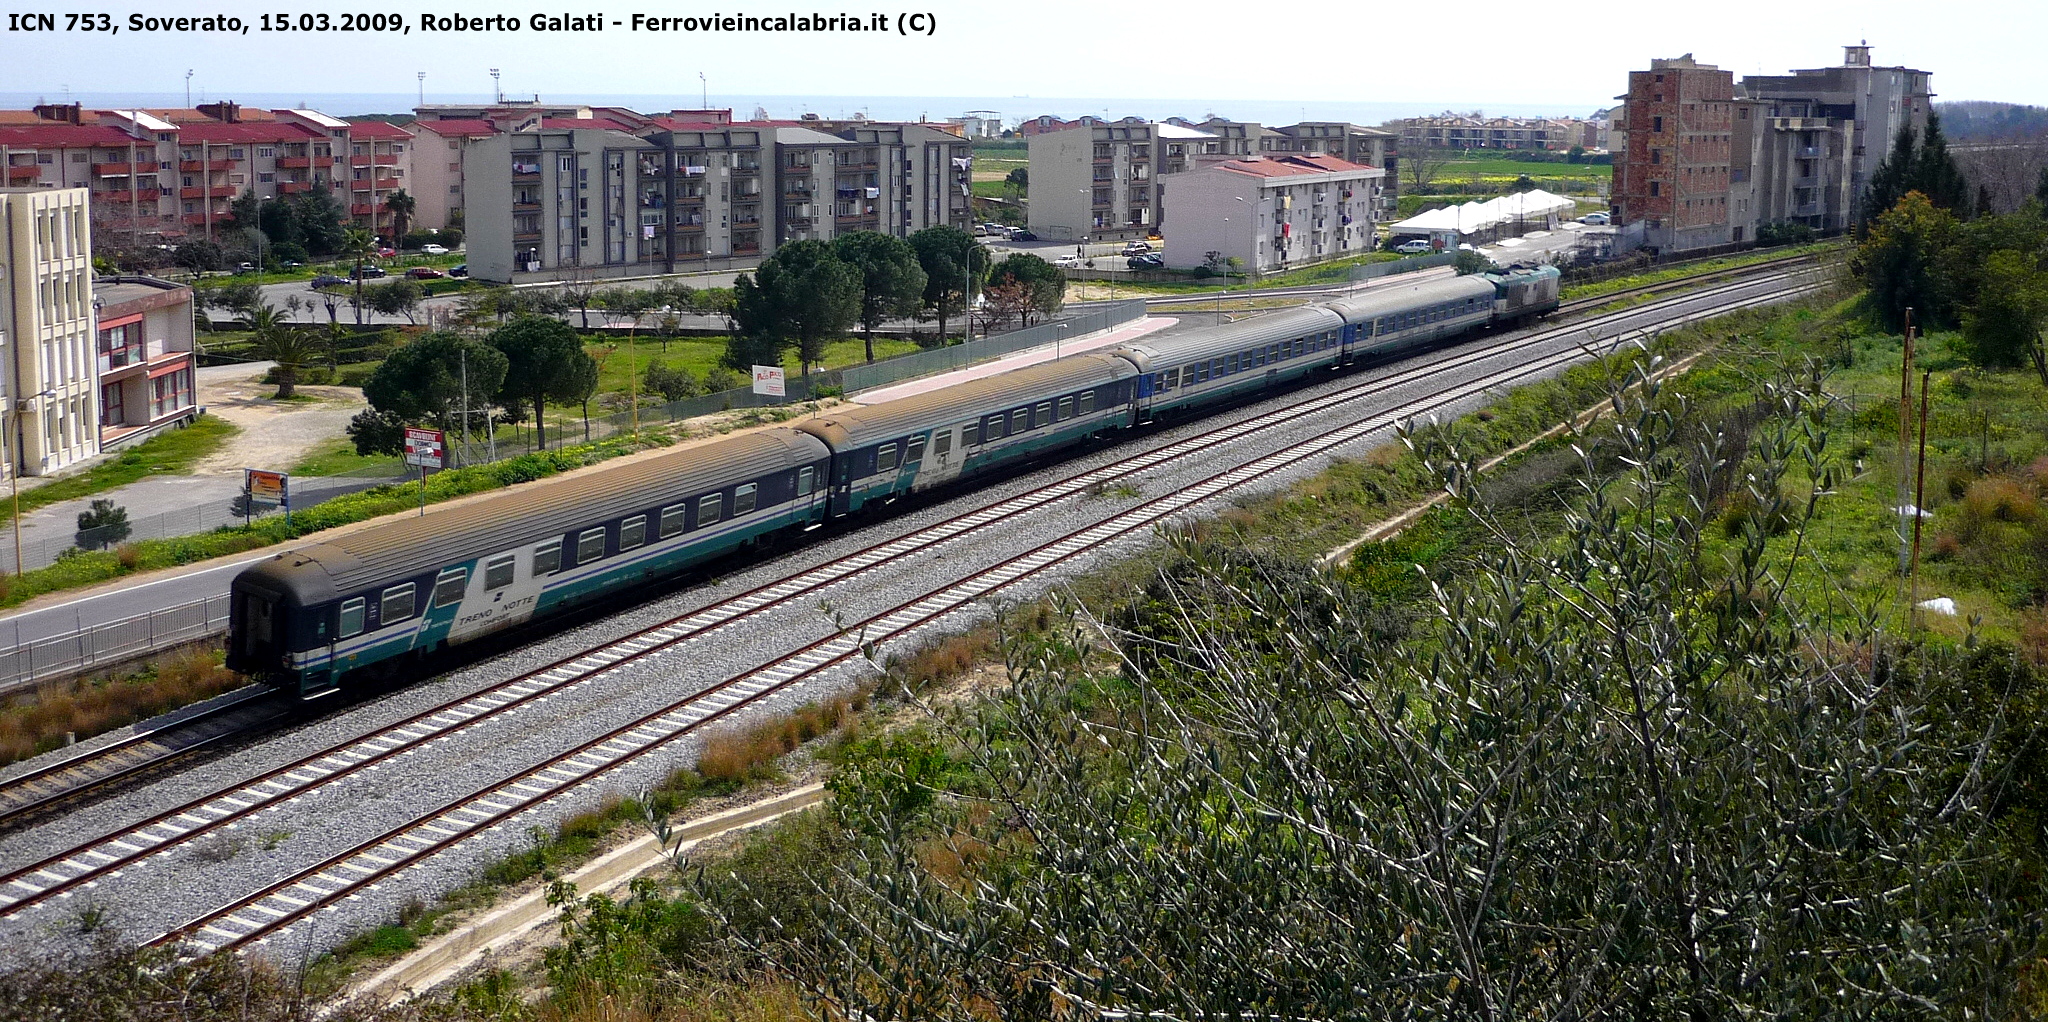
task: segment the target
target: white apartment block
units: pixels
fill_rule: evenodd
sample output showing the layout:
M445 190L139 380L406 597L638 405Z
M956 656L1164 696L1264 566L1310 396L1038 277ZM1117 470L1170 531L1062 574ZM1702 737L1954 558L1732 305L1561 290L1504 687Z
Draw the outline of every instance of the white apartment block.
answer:
M903 236L936 224L970 226L970 148L965 138L930 124L807 120L737 123L714 117L724 111L682 111L650 119L634 133L614 119L540 120L530 129L471 139L462 146L462 196L471 275L496 281L607 277L751 267L783 242L831 239L845 232L867 230ZM423 124L422 137L440 137Z
M1207 262L1212 251L1222 259L1237 258L1247 270L1263 273L1370 252L1375 243L1375 227L1386 171L1323 154L1275 154L1261 157L1209 162L1166 178L1163 184L1175 216L1165 234L1164 260L1171 267L1193 267Z
M1165 221L1165 198L1160 180L1191 167L1199 156L1220 154L1225 141L1209 133L1181 125L1130 118L1121 121L1088 123L1029 136L1030 209L1027 226L1043 239L1077 241L1141 238L1161 230Z
M7 473L38 477L94 457L100 450L95 388L97 376L91 260L90 193L84 188L0 189L0 429L5 429L0 451Z

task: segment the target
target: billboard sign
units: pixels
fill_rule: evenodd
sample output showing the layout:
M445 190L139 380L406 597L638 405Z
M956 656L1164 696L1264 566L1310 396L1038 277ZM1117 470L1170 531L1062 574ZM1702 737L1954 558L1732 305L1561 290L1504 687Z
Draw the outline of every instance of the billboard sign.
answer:
M408 465L424 468L439 469L445 467L444 433L438 430L407 428L405 432L405 448L404 461Z
M780 367L752 365L753 381L752 392L758 395L781 397L785 396L785 371Z
M251 503L281 506L288 506L288 474L265 470L245 469L245 488Z

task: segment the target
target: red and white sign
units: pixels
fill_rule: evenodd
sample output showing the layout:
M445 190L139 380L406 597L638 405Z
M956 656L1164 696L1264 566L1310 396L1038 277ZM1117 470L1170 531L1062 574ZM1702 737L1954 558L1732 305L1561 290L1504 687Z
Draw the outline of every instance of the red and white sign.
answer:
M758 395L781 397L785 396L785 371L780 367L753 365L752 369L753 379L752 392Z
M405 463L417 467L438 469L445 467L444 433L438 430L407 428L405 432Z

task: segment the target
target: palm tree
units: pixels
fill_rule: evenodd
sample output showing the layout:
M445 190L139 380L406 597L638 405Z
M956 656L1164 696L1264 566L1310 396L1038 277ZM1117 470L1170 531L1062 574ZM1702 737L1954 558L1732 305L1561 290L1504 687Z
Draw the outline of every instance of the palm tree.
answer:
M403 240L411 225L411 221L416 209L416 200L401 188L390 193L386 198L384 205L385 209L392 214L393 229L392 247L396 249L402 246Z
M363 303L362 294L363 280L362 269L364 261L372 250L373 237L367 229L351 227L343 231L342 255L355 263L353 303L357 326L363 325Z
M301 369L318 358L321 346L311 332L292 326L271 306L264 304L255 308L245 321L252 333L258 357L277 363L273 375L278 387L274 397L281 400L293 398Z

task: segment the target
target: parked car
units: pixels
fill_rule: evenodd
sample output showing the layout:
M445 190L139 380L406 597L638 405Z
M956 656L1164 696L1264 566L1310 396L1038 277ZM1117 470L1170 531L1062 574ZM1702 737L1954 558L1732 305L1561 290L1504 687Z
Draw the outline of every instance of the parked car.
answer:
M1133 255L1127 261L1127 265L1134 270L1160 269L1164 267L1163 258L1158 255L1149 253L1141 255Z
M418 266L406 270L406 276L415 279L443 279L448 275L440 270L432 267Z
M347 283L346 278L333 274L321 274L316 276L311 280L310 285L314 289L340 285Z
M1009 235L1009 240L1016 241L1034 241L1038 240L1038 236L1034 233L1028 230L1014 230Z
M1579 218L1581 223L1589 225L1609 225L1611 222L1610 214L1603 212L1595 212Z
M468 272L466 263L459 264L449 270L450 277L463 278L468 277Z
M357 277L361 279L376 279L388 276L387 272L382 267L367 264L351 270L351 277Z
M1395 246L1394 251L1401 254L1419 254L1431 252L1434 248L1430 241L1420 239L1414 239Z
M1057 257L1054 261L1054 265L1059 267L1068 268L1077 268L1082 265L1082 261L1079 256L1069 255L1064 255Z
M423 254L436 256L446 254L449 250L444 246L437 244L426 244L420 249Z
M1127 243L1123 251L1124 255L1141 255L1152 251L1151 245L1147 242L1142 240L1134 240Z
M396 249L386 246L375 248L375 254L380 258L391 258L396 256Z

